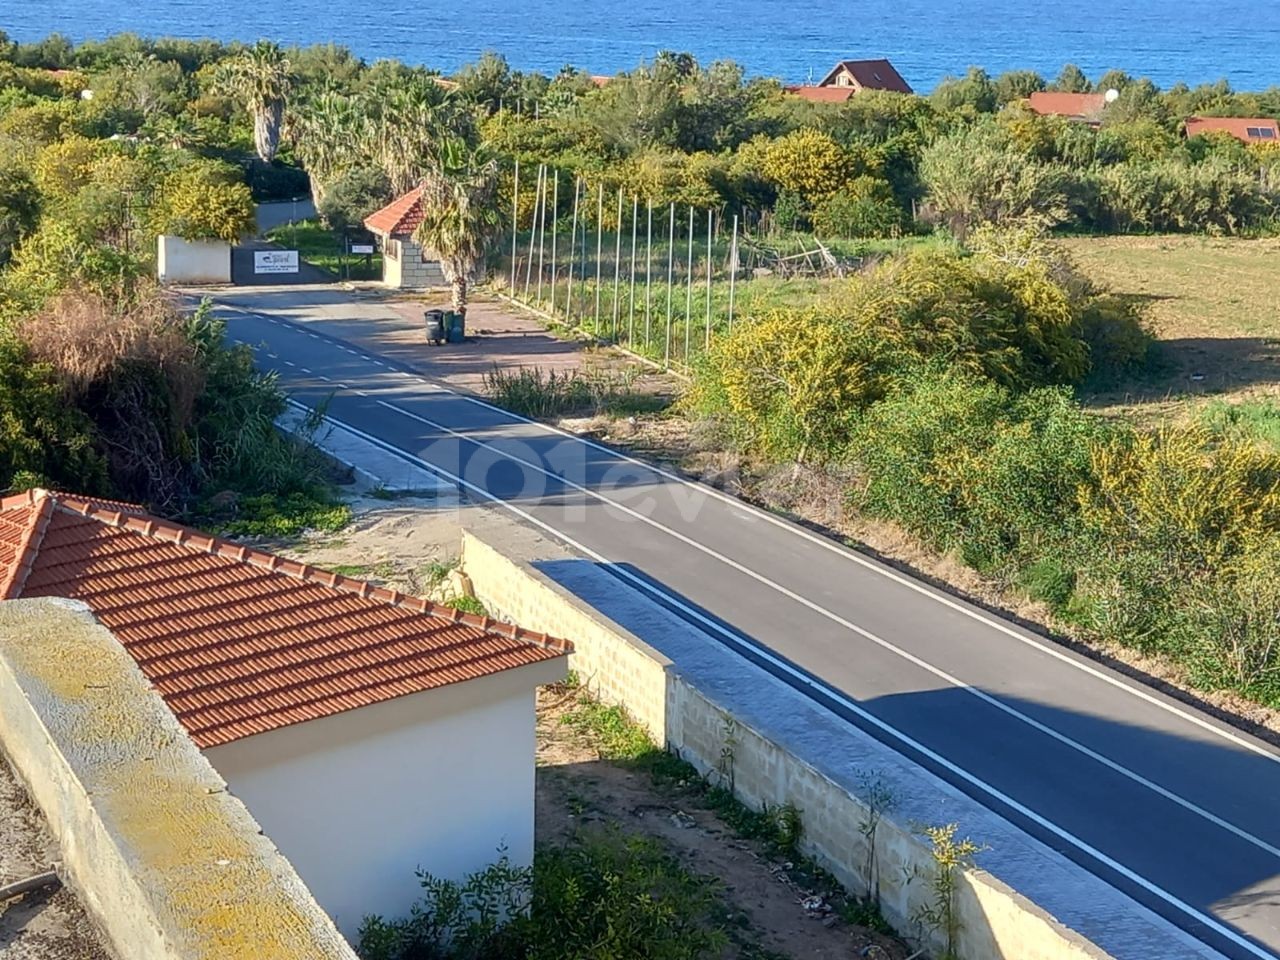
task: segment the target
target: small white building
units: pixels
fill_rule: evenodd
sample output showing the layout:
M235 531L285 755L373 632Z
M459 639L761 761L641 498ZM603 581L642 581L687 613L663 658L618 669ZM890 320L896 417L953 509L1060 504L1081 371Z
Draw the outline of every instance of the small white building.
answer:
M384 285L394 288L415 290L446 286L447 282L439 261L432 252L424 250L414 239L414 231L422 223L421 187L412 190L366 218L364 224L377 238L382 257Z
M0 502L0 599L49 596L81 599L132 655L191 737L351 941L366 915L404 916L421 892L415 873L420 869L447 879L461 879L496 861L501 847L514 865L528 866L534 852L535 688L565 678L570 644L234 544L145 515L136 507L34 490Z
M203 283L222 284L231 282L231 244L220 240L186 240L180 237L160 234L157 241L157 275L161 283Z

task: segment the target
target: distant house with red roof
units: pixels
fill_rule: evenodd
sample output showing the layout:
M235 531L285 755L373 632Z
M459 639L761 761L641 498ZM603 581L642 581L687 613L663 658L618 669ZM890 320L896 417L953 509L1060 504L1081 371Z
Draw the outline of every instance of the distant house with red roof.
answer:
M421 187L411 190L366 218L363 225L375 235L382 254L384 286L400 289L425 289L447 285L439 260L431 251L424 251L414 238L413 233L422 222Z
M1042 91L1032 93L1026 102L1028 107L1035 113L1045 116L1060 116L1072 121L1098 126L1108 101L1106 93L1081 93Z
M367 914L406 915L415 897L414 870L459 880L493 862L501 845L515 864L528 865L533 852L536 686L564 679L569 643L212 537L154 517L130 505L38 490L0 499L0 600L50 596L82 601L118 640L185 729L349 939Z
M844 102L863 90L877 90L909 94L913 93L912 89L888 59L846 60L838 62L817 85L789 86L785 88L786 92L814 102Z
M1246 143L1271 143L1280 144L1280 126L1275 118L1189 117L1185 124L1185 135L1189 137L1218 132L1228 134Z

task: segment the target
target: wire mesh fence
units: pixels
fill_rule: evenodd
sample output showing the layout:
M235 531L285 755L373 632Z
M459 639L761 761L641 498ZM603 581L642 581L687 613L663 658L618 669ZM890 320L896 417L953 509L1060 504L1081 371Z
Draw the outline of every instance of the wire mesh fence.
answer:
M670 202L659 206L635 193L597 183L541 165L535 169L515 168L508 217L509 261L498 274L505 279L510 297L602 339L617 344L672 368L688 368L735 319L737 285L741 273L739 217L722 217L718 211Z

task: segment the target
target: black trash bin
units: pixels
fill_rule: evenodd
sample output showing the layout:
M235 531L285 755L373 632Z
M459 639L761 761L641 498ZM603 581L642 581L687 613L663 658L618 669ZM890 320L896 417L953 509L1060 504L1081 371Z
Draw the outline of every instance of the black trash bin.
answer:
M444 342L448 336L448 329L446 325L446 315L444 311L437 309L431 309L424 312L426 339L431 343L438 345Z
M465 315L457 312L451 312L446 315L447 340L451 343L460 343L464 342L466 338L465 325Z

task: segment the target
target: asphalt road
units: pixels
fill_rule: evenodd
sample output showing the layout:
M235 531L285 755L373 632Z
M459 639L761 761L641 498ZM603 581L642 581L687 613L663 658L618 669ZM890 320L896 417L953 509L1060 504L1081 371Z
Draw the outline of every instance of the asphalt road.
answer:
M302 404L327 404L328 416L452 475L479 496L489 496L594 558L724 642L811 693L838 712L1229 957L1280 957L1280 753L1207 715L879 563L714 491L433 384L364 349L275 318L244 314L230 322L231 337L257 346L261 366L278 370L285 388Z

